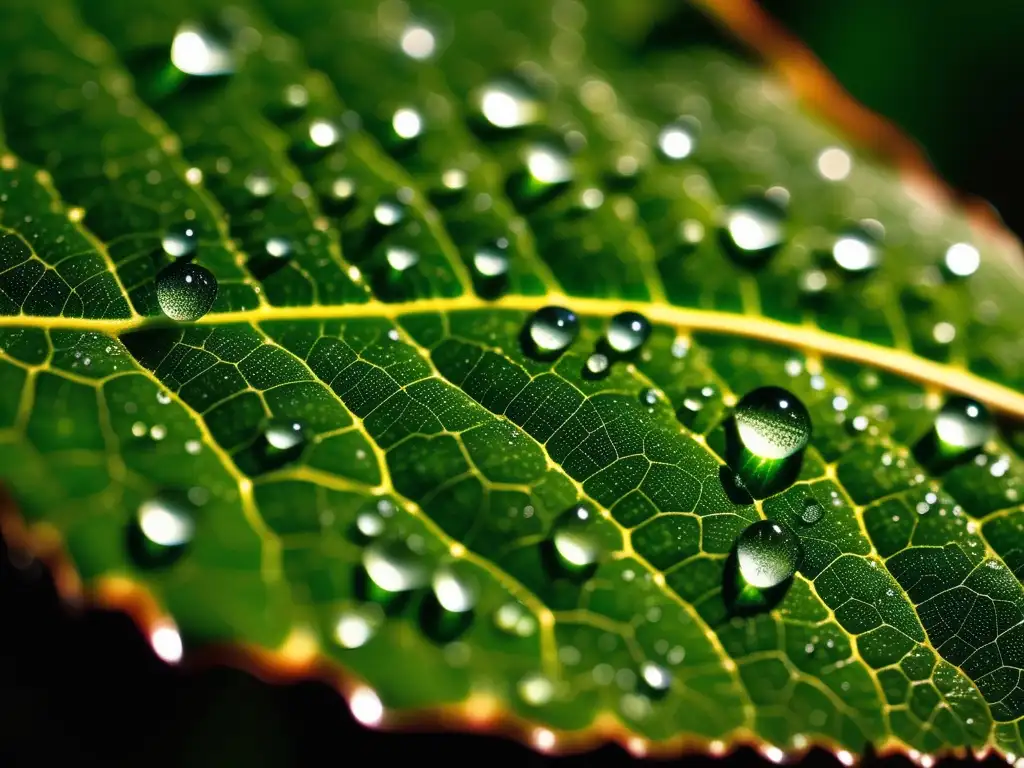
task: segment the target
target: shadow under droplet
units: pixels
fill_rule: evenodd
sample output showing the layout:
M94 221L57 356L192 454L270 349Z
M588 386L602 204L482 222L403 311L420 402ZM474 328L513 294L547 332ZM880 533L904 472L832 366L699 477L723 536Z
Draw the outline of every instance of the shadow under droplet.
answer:
M516 171L509 176L505 186L507 195L511 199L518 211L525 214L534 211L543 206L552 202L562 196L572 185L569 181L546 184L535 180L527 171Z
M247 266L252 275L258 279L263 280L268 278L288 265L290 259L287 257L253 256L247 261Z
M760 458L749 451L743 444L740 438L734 416L730 415L723 424L726 443L726 461L748 493L756 499L763 499L789 488L798 478L802 465L804 450L799 451L784 459L773 460Z
M953 449L945 447L933 427L913 446L912 453L915 460L932 475L943 475L954 467L971 462L983 449L982 445L971 449Z
M305 449L307 442L303 441L287 449L277 449L270 444L265 435L261 433L246 447L240 450L233 455L234 462L243 473L250 476L254 476L262 474L278 469L299 459Z
M167 546L156 544L146 537L136 521L132 520L125 528L125 544L127 552L133 564L140 570L158 570L168 568L184 556L186 549L186 545Z
M723 599L730 617L747 617L768 612L777 606L785 596L793 580L792 576L775 587L764 589L759 589L746 583L739 570L737 546L734 545L726 561L723 577Z
M434 642L440 644L451 642L468 630L474 619L474 611L470 610L456 613L445 609L433 594L427 594L421 602L419 613L420 625L425 635Z

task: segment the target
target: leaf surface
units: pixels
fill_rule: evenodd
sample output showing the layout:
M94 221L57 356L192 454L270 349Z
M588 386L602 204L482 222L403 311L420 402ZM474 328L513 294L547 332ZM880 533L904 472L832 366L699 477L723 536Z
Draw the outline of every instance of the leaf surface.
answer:
M393 722L440 709L462 722L507 724L545 750L610 734L639 751L754 741L791 752L815 743L859 753L868 745L930 754L972 748L1024 754L1024 511L1021 507L1024 261L1006 240L972 229L963 214L911 190L806 112L777 80L718 48L666 40L664 31L699 24L658 2L446 3L408 10L404 3L263 1L222 11L211 1L113 3L15 2L0 37L3 82L0 187L0 473L34 542L61 542L86 588L131 584L149 594L163 619L151 625L154 641L238 645L286 670L315 662L363 681L348 688L357 717ZM809 409L814 435L786 484L747 494L728 469L732 407L762 385L783 386ZM783 596L759 610L739 611L731 594L737 537L761 517L785 523L800 539L803 561ZM185 228L197 233L195 260L217 278L213 310L194 323L174 323L162 314L156 276L172 264L165 238ZM955 394L975 398L996 416L999 428L969 459L935 463L926 448L942 403ZM554 360L530 348L529 318L552 304L576 312L580 335ZM637 311L654 326L647 342L594 375L612 317ZM221 78L187 75L182 68L215 68L221 55L235 71ZM664 128L682 116L685 138L658 151ZM582 503L593 518L583 529L566 529L565 516ZM779 243L757 259L740 245L775 238ZM802 522L809 502L825 510L819 523Z

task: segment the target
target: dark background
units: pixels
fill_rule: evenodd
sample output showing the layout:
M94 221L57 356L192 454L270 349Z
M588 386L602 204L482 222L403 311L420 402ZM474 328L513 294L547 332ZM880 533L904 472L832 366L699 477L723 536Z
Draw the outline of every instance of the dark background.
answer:
M111 613L75 610L58 604L51 579L38 563L12 564L0 544L0 766L58 765L93 766L275 766L336 765L409 761L456 764L500 759L523 765L545 765L551 760L510 742L479 736L378 733L356 726L339 694L319 683L270 686L228 668L196 672L168 667L156 659L127 616ZM989 199L1016 232L1024 231L1024 207L1018 202L1024 159L1022 140L1024 57L1019 56L1024 20L1024 3L1009 0L762 0L764 6L810 46L856 98L900 125L921 144L940 173L958 189ZM633 761L618 747L609 747L561 761L566 766L624 765ZM806 768L839 765L830 755L813 751L801 764ZM734 765L768 766L752 752L742 750L728 761ZM693 768L711 768L721 761L687 757ZM898 757L885 761L887 768L909 768L910 762Z

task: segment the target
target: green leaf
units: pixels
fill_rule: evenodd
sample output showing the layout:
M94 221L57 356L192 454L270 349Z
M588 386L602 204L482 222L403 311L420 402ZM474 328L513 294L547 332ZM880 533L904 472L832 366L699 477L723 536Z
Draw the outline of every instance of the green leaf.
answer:
M409 11L404 2L259 0L222 11L214 0L132 4L13 0L0 35L3 90L0 198L0 472L19 510L5 515L4 536L54 556L61 584L135 609L164 657L224 643L243 650L238 663L338 678L359 718L396 726L422 716L505 729L547 750L616 737L638 752L752 742L789 753L817 744L858 754L868 746L931 754L969 749L1024 754L1024 509L1021 505L1024 264L1015 245L903 182L805 111L780 82L721 49L692 42L700 18L657 1L491 3L454 0ZM763 385L782 387L810 413L811 445L782 462L745 462L764 413L733 410L740 398ZM800 570L776 589L751 590L736 563L764 557L764 539L740 534L764 517L796 533ZM532 313L551 305L575 311L580 333L561 354L539 354L559 329L530 337ZM636 311L653 326L639 349L616 353L605 334L614 316ZM773 550L772 575L797 551L786 540ZM218 287L209 313L197 285L210 278ZM961 418L938 419L944 402Z

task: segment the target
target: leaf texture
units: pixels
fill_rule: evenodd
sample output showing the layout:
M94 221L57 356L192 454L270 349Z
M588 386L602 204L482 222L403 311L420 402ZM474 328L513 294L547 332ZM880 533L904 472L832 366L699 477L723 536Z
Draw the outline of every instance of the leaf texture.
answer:
M222 8L213 1L106 3L14 0L3 29L0 218L0 473L19 509L4 531L26 530L35 544L59 541L85 588L132 584L156 605L152 637L173 627L188 648L237 645L283 669L316 663L344 677L357 716L390 724L438 710L465 723L503 723L547 750L613 735L638 752L752 742L793 753L815 743L858 754L868 746L929 754L972 749L1024 754L1024 510L1021 506L1024 264L1017 250L858 153L803 109L777 80L716 47L664 40L658 29L700 24L660 2L446 3L263 1ZM739 398L761 385L783 386L808 407L814 434L787 486L749 495L730 480L728 419ZM799 535L803 561L780 602L738 613L728 594L737 537L762 517L784 523ZM195 259L219 285L212 310L194 323L174 323L162 315L156 276L174 261L161 242L184 227L197 233ZM951 395L974 397L995 414L999 428L969 460L936 467L918 452ZM534 311L555 304L577 313L580 336L555 360L531 355L526 331ZM169 498L194 512L185 546L148 547L137 535L140 509ZM654 326L642 348L591 374L612 317L638 311ZM581 503L595 515L578 547L594 550L582 573L566 571L554 540L565 514ZM224 26L233 72L217 78L186 75L171 41L191 41L193 66L216 65L215 28ZM776 227L778 244L758 260L737 247L736 215L746 210L756 239ZM691 151L657 149L663 128L682 116ZM268 426L300 432L295 448L269 451ZM801 520L808 499L825 511L815 525ZM864 220L847 255L836 244Z

